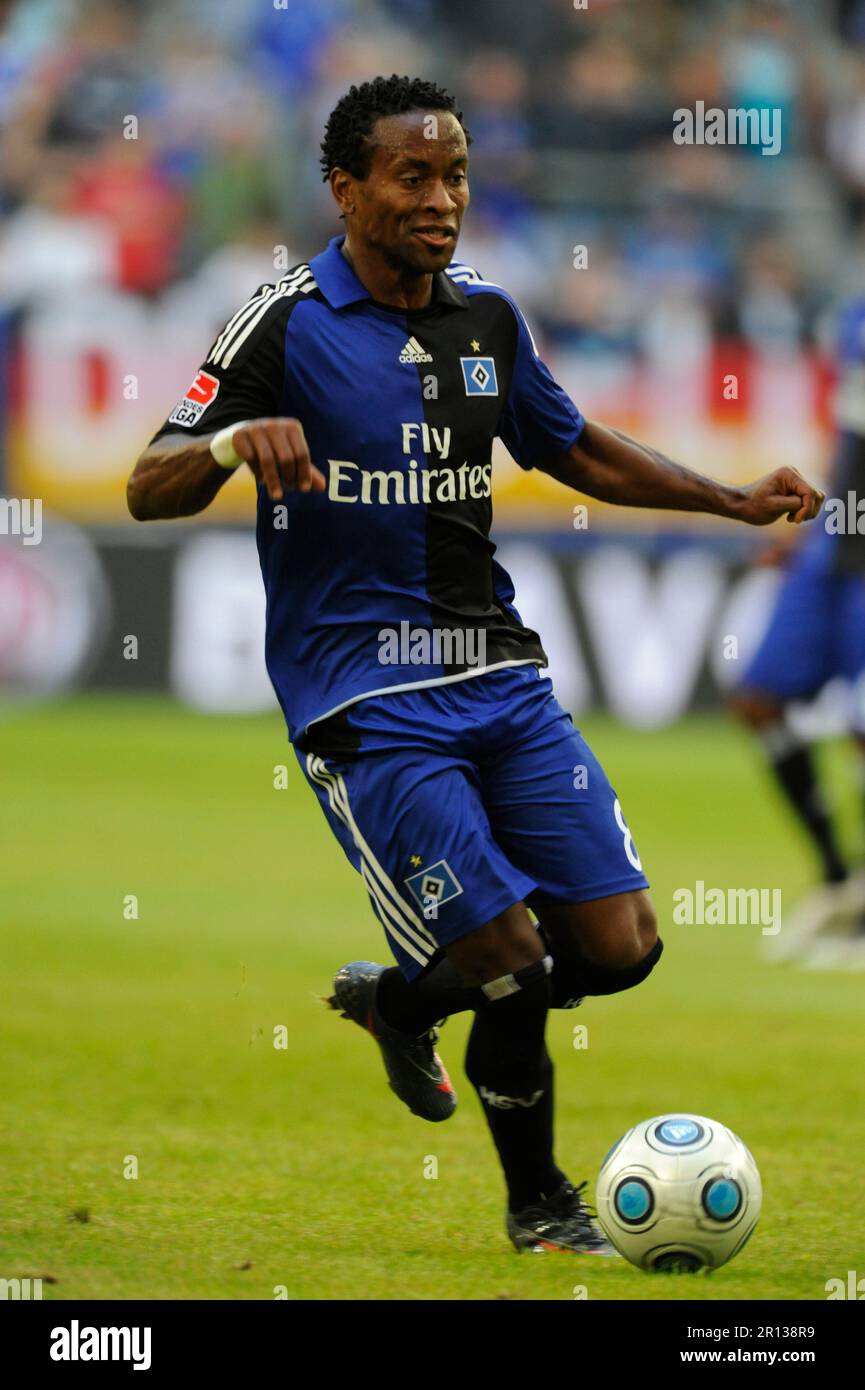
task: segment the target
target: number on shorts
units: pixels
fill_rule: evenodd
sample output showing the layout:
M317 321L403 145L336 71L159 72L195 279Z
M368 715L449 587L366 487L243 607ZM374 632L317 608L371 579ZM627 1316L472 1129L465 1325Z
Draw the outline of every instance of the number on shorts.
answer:
M630 863L635 870L642 871L642 865L629 828L625 821L619 800L615 798L614 805L614 812L617 825L623 833L623 841L625 852Z

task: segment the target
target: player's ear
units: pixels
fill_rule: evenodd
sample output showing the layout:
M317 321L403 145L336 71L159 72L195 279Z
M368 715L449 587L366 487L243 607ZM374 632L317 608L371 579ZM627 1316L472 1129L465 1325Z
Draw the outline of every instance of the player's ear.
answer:
M330 171L329 180L332 193L340 209L340 217L344 218L347 214L354 213L354 180L348 172L339 168L335 168Z

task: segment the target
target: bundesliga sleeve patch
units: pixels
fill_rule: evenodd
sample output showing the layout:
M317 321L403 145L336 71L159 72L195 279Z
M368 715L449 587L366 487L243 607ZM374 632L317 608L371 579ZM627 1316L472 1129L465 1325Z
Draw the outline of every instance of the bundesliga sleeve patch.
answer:
M216 397L220 384L218 379L205 371L200 370L183 398L169 415L169 422L186 427L192 427L199 421L204 412Z

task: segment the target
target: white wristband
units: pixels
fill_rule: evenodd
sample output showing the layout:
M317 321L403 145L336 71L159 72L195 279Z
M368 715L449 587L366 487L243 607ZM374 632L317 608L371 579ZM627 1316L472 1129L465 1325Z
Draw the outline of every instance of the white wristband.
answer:
M244 460L236 453L233 443L233 436L236 431L250 422L243 420L230 425L218 431L210 442L210 451L216 463L223 468L230 470L236 469Z

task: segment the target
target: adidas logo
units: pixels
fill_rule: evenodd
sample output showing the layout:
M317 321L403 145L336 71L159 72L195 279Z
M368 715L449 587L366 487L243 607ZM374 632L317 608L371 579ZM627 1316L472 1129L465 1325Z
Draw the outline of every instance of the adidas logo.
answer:
M432 355L426 352L416 338L411 337L406 343L399 355L399 362L403 364L428 363L433 361Z

